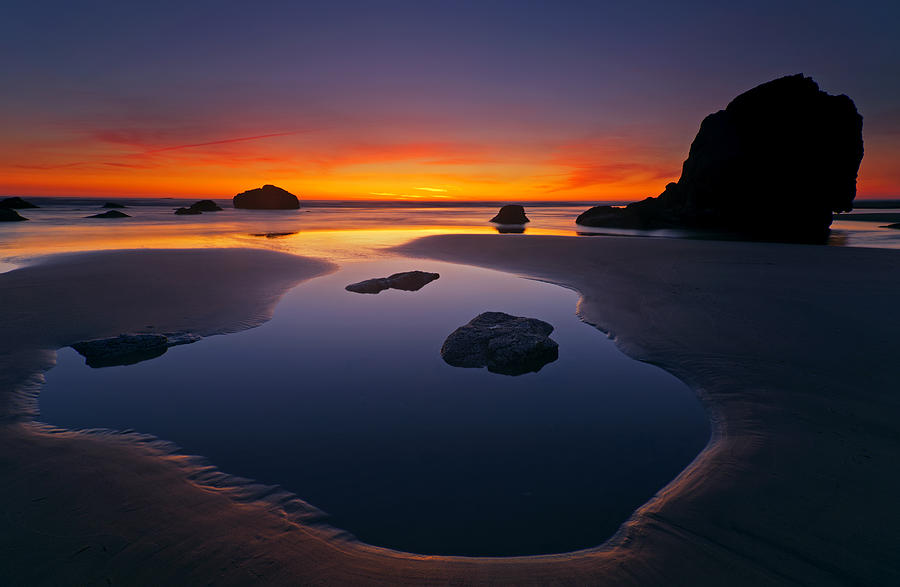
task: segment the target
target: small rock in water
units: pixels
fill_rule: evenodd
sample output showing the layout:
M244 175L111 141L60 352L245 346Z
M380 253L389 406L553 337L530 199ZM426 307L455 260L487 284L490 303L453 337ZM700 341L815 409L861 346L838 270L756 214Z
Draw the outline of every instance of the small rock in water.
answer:
M9 208L0 208L0 222L24 221L29 219L20 215L16 210Z
M490 222L501 224L512 224L517 225L530 222L524 211L524 207L520 205L503 205L500 209L495 217L492 218Z
M558 344L549 338L554 326L538 319L513 316L502 312L484 312L449 335L441 348L441 356L450 366L475 368L487 367L490 372L508 375L519 375L540 370L544 365L558 359Z
M176 209L174 213L176 215L198 215L202 213L202 211L191 207L181 207Z
M439 273L431 273L416 270L414 271L397 273L385 278L375 278L352 284L345 287L346 290L357 293L376 294L387 289L396 289L406 291L416 291L440 277Z
M96 368L120 365L129 365L157 357L165 353L171 343L166 336L159 334L123 334L118 337L79 342L70 346L84 357L88 366Z
M23 209L38 208L40 207L23 199L20 197L8 197L0 201L0 209Z
M100 207L107 209L118 209L125 208L126 206L122 204L115 202L106 202Z
M99 218L103 219L122 218L127 218L131 216L127 214L116 210L110 210L106 212L85 217L86 218Z

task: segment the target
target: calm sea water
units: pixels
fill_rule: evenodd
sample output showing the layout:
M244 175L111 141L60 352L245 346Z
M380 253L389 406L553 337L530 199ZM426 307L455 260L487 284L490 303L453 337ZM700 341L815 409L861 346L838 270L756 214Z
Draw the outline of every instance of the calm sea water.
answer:
M51 198L28 198L43 207L21 211L31 221L0 224L0 271L8 270L37 255L84 250L135 248L256 247L323 257L339 261L382 257L384 249L420 236L445 233L497 233L496 227L487 222L496 212L499 204L439 205L343 202L304 202L301 210L272 212L233 209L229 200L219 200L225 211L194 216L175 216L172 211L195 200L161 199L122 200L131 218L108 220L83 218L101 211L102 200ZM530 219L525 234L584 235L620 234L668 238L691 237L683 231L634 231L578 227L573 220L592 204L585 203L532 203L525 206ZM900 210L865 209L851 216L842 216L835 221L829 245L900 248L900 230L884 228L891 222L900 222ZM896 221L866 221L863 215L881 212L896 215Z
M515 555L561 552L601 544L639 507L683 469L707 443L710 424L694 395L682 382L656 367L626 358L603 333L579 320L574 313L578 295L561 287L488 270L420 260L397 259L349 264L336 273L301 284L284 297L271 321L258 328L172 348L159 358L130 366L91 369L72 349L62 349L40 396L40 420L69 428L134 429L174 441L190 453L205 455L223 471L283 486L331 515L329 522L369 543L413 552L472 555ZM513 376L448 366L439 355L441 344L453 330L488 309L537 318L553 324L560 357L536 373ZM441 278L417 292L386 291L374 296L344 291L345 284L412 268L440 272Z

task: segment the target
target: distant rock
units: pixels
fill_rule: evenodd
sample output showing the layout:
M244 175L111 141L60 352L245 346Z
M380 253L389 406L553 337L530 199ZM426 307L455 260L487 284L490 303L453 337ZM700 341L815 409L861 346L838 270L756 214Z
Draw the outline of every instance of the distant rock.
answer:
M283 209L300 209L299 199L294 195L281 188L267 184L260 188L253 189L240 193L233 198L234 207L246 209L264 209L268 210Z
M116 210L109 210L109 211L85 217L86 218L114 219L115 218L127 218L131 216L127 214Z
M149 334L123 334L116 337L79 342L70 346L84 357L87 365L94 368L133 364L160 356L166 352L169 347L196 342L201 337L184 333L167 336L161 334L151 333Z
M201 200L191 205L190 208L198 210L202 212L207 212L222 211L223 209L217 204L213 201L208 199L204 199L206 200Z
M291 232L278 232L256 233L251 233L251 236L270 238L268 239L281 238L297 234L297 231Z
M833 213L852 210L858 170L863 156L862 120L852 100L845 95L833 96L821 91L813 79L797 74L762 84L736 97L726 108L705 118L692 145L678 182L669 184L660 196L633 203L623 208L604 206L594 207L580 215L575 222L587 226L646 229L673 228L708 229L733 233L745 237L777 240L821 242L828 236Z
M26 201L19 197L8 197L0 201L0 208L9 209L22 209L39 208L39 206Z
M387 289L396 289L406 291L417 291L429 283L439 278L440 274L420 271L414 271L397 273L385 278L375 278L352 284L346 286L345 289L351 292L369 294L376 294Z
M554 328L550 324L534 318L517 317L501 312L484 312L449 335L441 348L441 355L445 362L453 366L474 368L487 367L490 372L508 375L518 375L538 371L545 365L558 359L558 344L549 337Z
M70 346L85 357L87 366L96 368L120 365L129 365L157 357L165 353L170 345L166 336L159 334L124 334L117 337L79 342Z
M207 199L205 200L201 200L188 207L181 207L175 210L175 215L195 215L200 214L203 212L211 212L224 210L220 206L213 201Z
M9 208L0 208L0 222L6 222L23 221L28 220L28 218L22 217L16 210Z
M521 234L525 233L526 229L525 225L518 225L498 224L495 228L498 233L505 234Z
M122 204L115 202L106 202L100 207L107 209L117 209L126 208L126 206Z
M886 225L885 228L896 229L900 229L900 223L891 223L893 224Z
M530 221L527 217L523 206L519 205L503 205L498 212L490 221L491 222L501 224L522 224L527 223Z

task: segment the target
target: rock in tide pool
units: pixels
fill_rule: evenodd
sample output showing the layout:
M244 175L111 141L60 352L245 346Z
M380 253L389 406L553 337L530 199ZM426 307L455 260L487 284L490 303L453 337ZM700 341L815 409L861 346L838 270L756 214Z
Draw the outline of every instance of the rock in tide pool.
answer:
M554 328L549 323L533 318L518 317L500 312L484 312L466 324L458 328L446 338L441 349L441 356L450 366L475 368L485 367L492 372L507 375L518 375L538 371L545 365L558 359L558 344L548 337Z
M524 211L524 207L520 205L503 205L497 213L490 221L491 222L501 224L514 224L516 225L530 222Z
M165 353L170 345L168 338L160 334L124 334L117 337L79 342L70 346L84 357L88 366L96 368L120 365L129 365L157 357Z
M852 211L858 170L863 156L862 120L852 100L844 95L834 96L821 91L813 79L798 73L763 84L735 97L725 109L705 117L692 144L678 183L669 183L660 196L633 203L623 208L597 206L581 214L575 222L587 226L642 229L683 228L723 231L750 238L793 241L820 242L827 237L834 212Z
M29 219L20 215L16 210L9 208L0 208L0 222L5 222L24 221Z
M275 210L276 209L296 209L300 208L299 200L296 196L285 190L276 186L267 184L260 188L252 189L241 193L233 197L234 208Z
M106 212L84 217L87 218L114 219L115 218L127 218L131 216L127 214L116 210L110 210Z
M385 278L375 278L352 284L346 286L345 289L350 292L369 294L376 294L387 289L396 289L406 291L417 291L429 283L439 278L440 274L420 271L413 271L397 273Z
M0 208L5 209L22 209L39 208L39 206L26 201L19 197L8 197L0 201Z
M85 357L87 365L94 368L122 365L129 365L161 356L169 347L196 342L200 337L187 333L182 333L169 336L153 333L147 334L123 334L113 338L101 339L79 342L71 345L73 349Z

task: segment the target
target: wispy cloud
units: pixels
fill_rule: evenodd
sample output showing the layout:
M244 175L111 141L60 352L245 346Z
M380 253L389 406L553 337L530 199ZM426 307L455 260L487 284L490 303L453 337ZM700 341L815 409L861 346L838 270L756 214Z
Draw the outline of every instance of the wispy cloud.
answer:
M416 187L415 190L418 190L432 192L447 192L448 190L443 188L425 187Z

